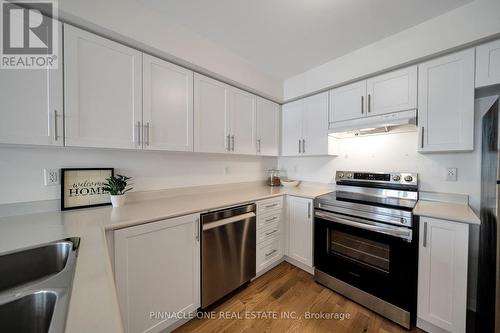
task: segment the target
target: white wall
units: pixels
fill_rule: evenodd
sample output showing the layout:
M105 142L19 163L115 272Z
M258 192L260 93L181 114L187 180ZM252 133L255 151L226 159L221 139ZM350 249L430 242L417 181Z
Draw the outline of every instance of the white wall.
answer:
M43 173L43 168L84 167L114 167L116 172L133 177L134 190L151 190L190 186L264 180L266 175L265 170L275 167L277 162L276 158L268 157L224 155L210 154L112 150L57 148L32 148L0 147L0 204L42 200L60 199L60 191L59 186L44 186Z
M374 43L288 79L284 82L284 99L288 100L365 76L401 65L475 41L500 33L500 0L476 0L468 4Z
M283 87L283 82L268 75L246 60L225 48L210 41L203 37L165 19L157 12L149 9L138 1L132 0L59 0L60 17L64 20L129 44L166 58L182 65L188 66L203 73L208 74L254 92L278 101L282 101Z

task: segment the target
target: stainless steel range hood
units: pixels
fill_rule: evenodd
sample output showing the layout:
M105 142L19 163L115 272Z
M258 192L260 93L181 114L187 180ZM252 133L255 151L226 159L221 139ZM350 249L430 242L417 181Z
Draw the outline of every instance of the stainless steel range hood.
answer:
M330 123L329 131L329 135L333 137L342 138L363 135L369 135L389 133L416 131L417 115L417 109L411 110L398 112L375 116L371 116L359 119L350 120L334 123Z

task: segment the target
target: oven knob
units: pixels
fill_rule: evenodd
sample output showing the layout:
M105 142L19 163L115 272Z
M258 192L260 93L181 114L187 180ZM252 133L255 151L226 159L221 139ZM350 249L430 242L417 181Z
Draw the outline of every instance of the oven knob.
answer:
M401 218L400 221L400 223L405 224L406 223L406 219L405 218Z
M393 177L393 181L400 181L401 177L398 175L394 175Z
M412 182L413 181L413 177L411 176L407 176L403 179L407 182Z
M347 173L347 178L352 178L352 173Z
M337 178L343 178L344 177L344 173L340 172L340 174L339 172L337 176L339 177Z

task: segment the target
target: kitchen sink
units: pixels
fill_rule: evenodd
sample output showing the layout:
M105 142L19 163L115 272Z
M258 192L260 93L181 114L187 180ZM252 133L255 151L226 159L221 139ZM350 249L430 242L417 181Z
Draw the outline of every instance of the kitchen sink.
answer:
M0 292L30 282L46 278L63 270L67 263L69 255L73 247L72 241L59 241L41 246L27 249L0 256Z
M69 238L6 253L0 255L0 332L58 333L64 332L66 319L79 244L80 238Z
M40 291L22 297L13 301L0 305L0 332L19 332L44 333L49 332L49 328L51 323L56 303L57 296L54 292Z

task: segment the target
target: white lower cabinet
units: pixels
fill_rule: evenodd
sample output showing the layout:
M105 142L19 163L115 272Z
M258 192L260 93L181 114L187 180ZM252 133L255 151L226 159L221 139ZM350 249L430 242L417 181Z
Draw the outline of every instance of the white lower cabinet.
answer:
M301 263L308 267L312 268L313 264L313 201L310 199L291 196L287 196L287 229L288 237L287 256Z
M125 332L129 333L144 332L159 332L167 328L176 322L176 318L151 318L151 313L158 312L167 314L176 312L189 313L198 309L200 305L200 244L199 215L195 214L118 230L114 232L115 248L115 279Z
M284 255L283 222L282 215L283 201L283 197L278 197L259 201L256 203L257 209L257 224L256 229L257 233L256 238L256 273L259 275L270 268L274 265L280 262Z
M418 293L417 326L431 333L446 331L456 333L464 333L466 329L466 313L468 238L469 227L467 224L430 218L420 217L420 224L418 283Z

